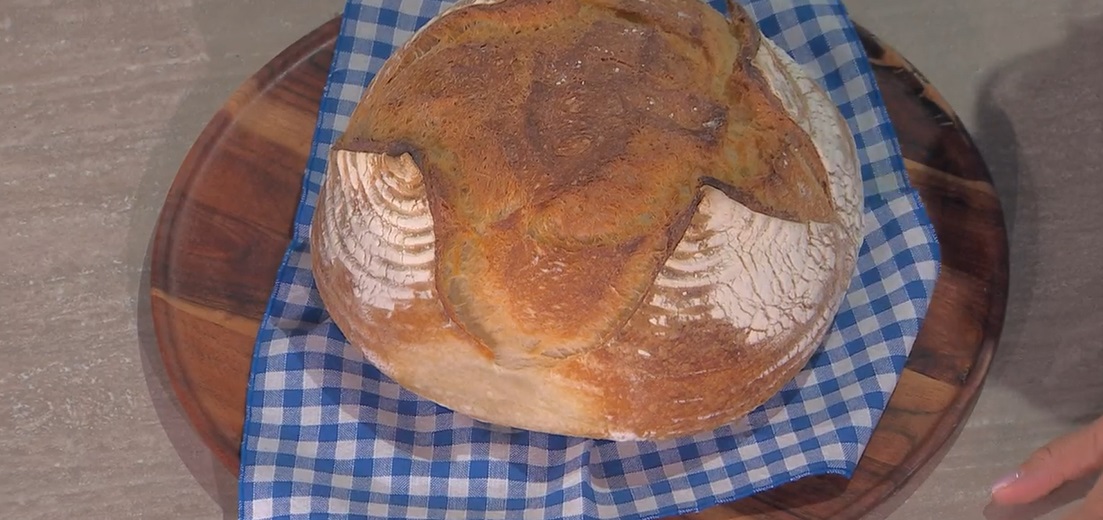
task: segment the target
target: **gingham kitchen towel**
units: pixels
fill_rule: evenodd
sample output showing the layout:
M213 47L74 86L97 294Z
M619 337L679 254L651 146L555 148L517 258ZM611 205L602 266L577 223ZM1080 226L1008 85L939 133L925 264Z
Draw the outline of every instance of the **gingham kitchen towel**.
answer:
M714 432L670 442L609 442L517 431L481 424L422 399L385 378L346 342L325 312L312 279L307 236L330 145L344 129L359 97L385 59L418 28L450 3L437 0L350 0L347 4L321 109L291 242L259 333L249 386L241 465L240 514L243 519L384 518L468 518L645 519L687 512L743 497L811 474L852 473L896 383L924 316L938 271L938 248L928 218L907 182L899 147L857 36L840 0L742 0L764 31L825 87L853 129L861 159L865 193L865 239L849 291L826 342L795 381L746 419Z

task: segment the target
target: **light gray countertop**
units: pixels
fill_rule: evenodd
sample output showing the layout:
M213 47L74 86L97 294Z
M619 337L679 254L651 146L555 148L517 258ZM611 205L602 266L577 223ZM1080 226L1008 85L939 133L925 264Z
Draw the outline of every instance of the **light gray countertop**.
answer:
M233 89L282 49L340 11L342 0L235 0L0 0L0 317L0 517L26 520L68 518L236 518L236 483L198 440L162 381L139 285L153 226L171 179L196 135ZM1048 440L1103 414L1103 267L1103 33L1103 3L1098 0L847 0L851 15L904 54L941 90L982 146L1006 209L1011 239L1011 291L1004 336L980 400L962 432L938 460L897 497L871 517L902 520L994 518L1054 518L1087 490L1083 483L1035 507L1011 511L986 509L989 483Z

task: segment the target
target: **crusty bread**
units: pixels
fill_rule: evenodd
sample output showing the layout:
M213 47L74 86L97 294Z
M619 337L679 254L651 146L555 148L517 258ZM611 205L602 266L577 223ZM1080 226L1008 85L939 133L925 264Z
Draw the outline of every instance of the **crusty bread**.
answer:
M840 114L824 93L733 4L729 20L699 0L490 0L460 4L431 21L389 59L369 87L333 148L311 231L314 275L327 310L351 343L385 374L424 398L490 423L560 434L615 439L655 439L696 433L729 423L761 404L795 376L824 337L851 277L860 240L861 187L854 142Z

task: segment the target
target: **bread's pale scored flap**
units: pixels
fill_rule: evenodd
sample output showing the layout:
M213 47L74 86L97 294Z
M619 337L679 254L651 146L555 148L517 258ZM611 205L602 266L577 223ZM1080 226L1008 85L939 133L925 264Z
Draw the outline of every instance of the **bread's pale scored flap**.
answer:
M789 56L764 37L736 4L729 20L699 0L504 0L461 4L432 20L388 60L359 103L343 136L334 144L311 230L314 274L326 307L349 341L385 374L426 399L484 421L545 432L613 439L663 438L700 432L731 422L761 404L795 376L824 337L850 280L860 239L861 188L854 142L836 108Z

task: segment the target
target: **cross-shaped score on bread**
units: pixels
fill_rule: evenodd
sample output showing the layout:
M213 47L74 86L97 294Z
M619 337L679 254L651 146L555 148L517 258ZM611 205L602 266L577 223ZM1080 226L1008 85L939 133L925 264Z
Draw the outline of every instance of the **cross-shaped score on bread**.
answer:
M694 431L730 418L761 402L802 365L823 335L849 279L859 238L859 184L852 137L827 97L733 4L729 20L697 0L508 0L465 4L435 19L389 60L371 84L333 150L312 233L316 277L323 299L340 328L389 376L436 401L493 422L557 432L610 437L649 437ZM576 392L571 404L502 404L538 391L566 392ZM712 377L751 380L754 387L697 396Z

